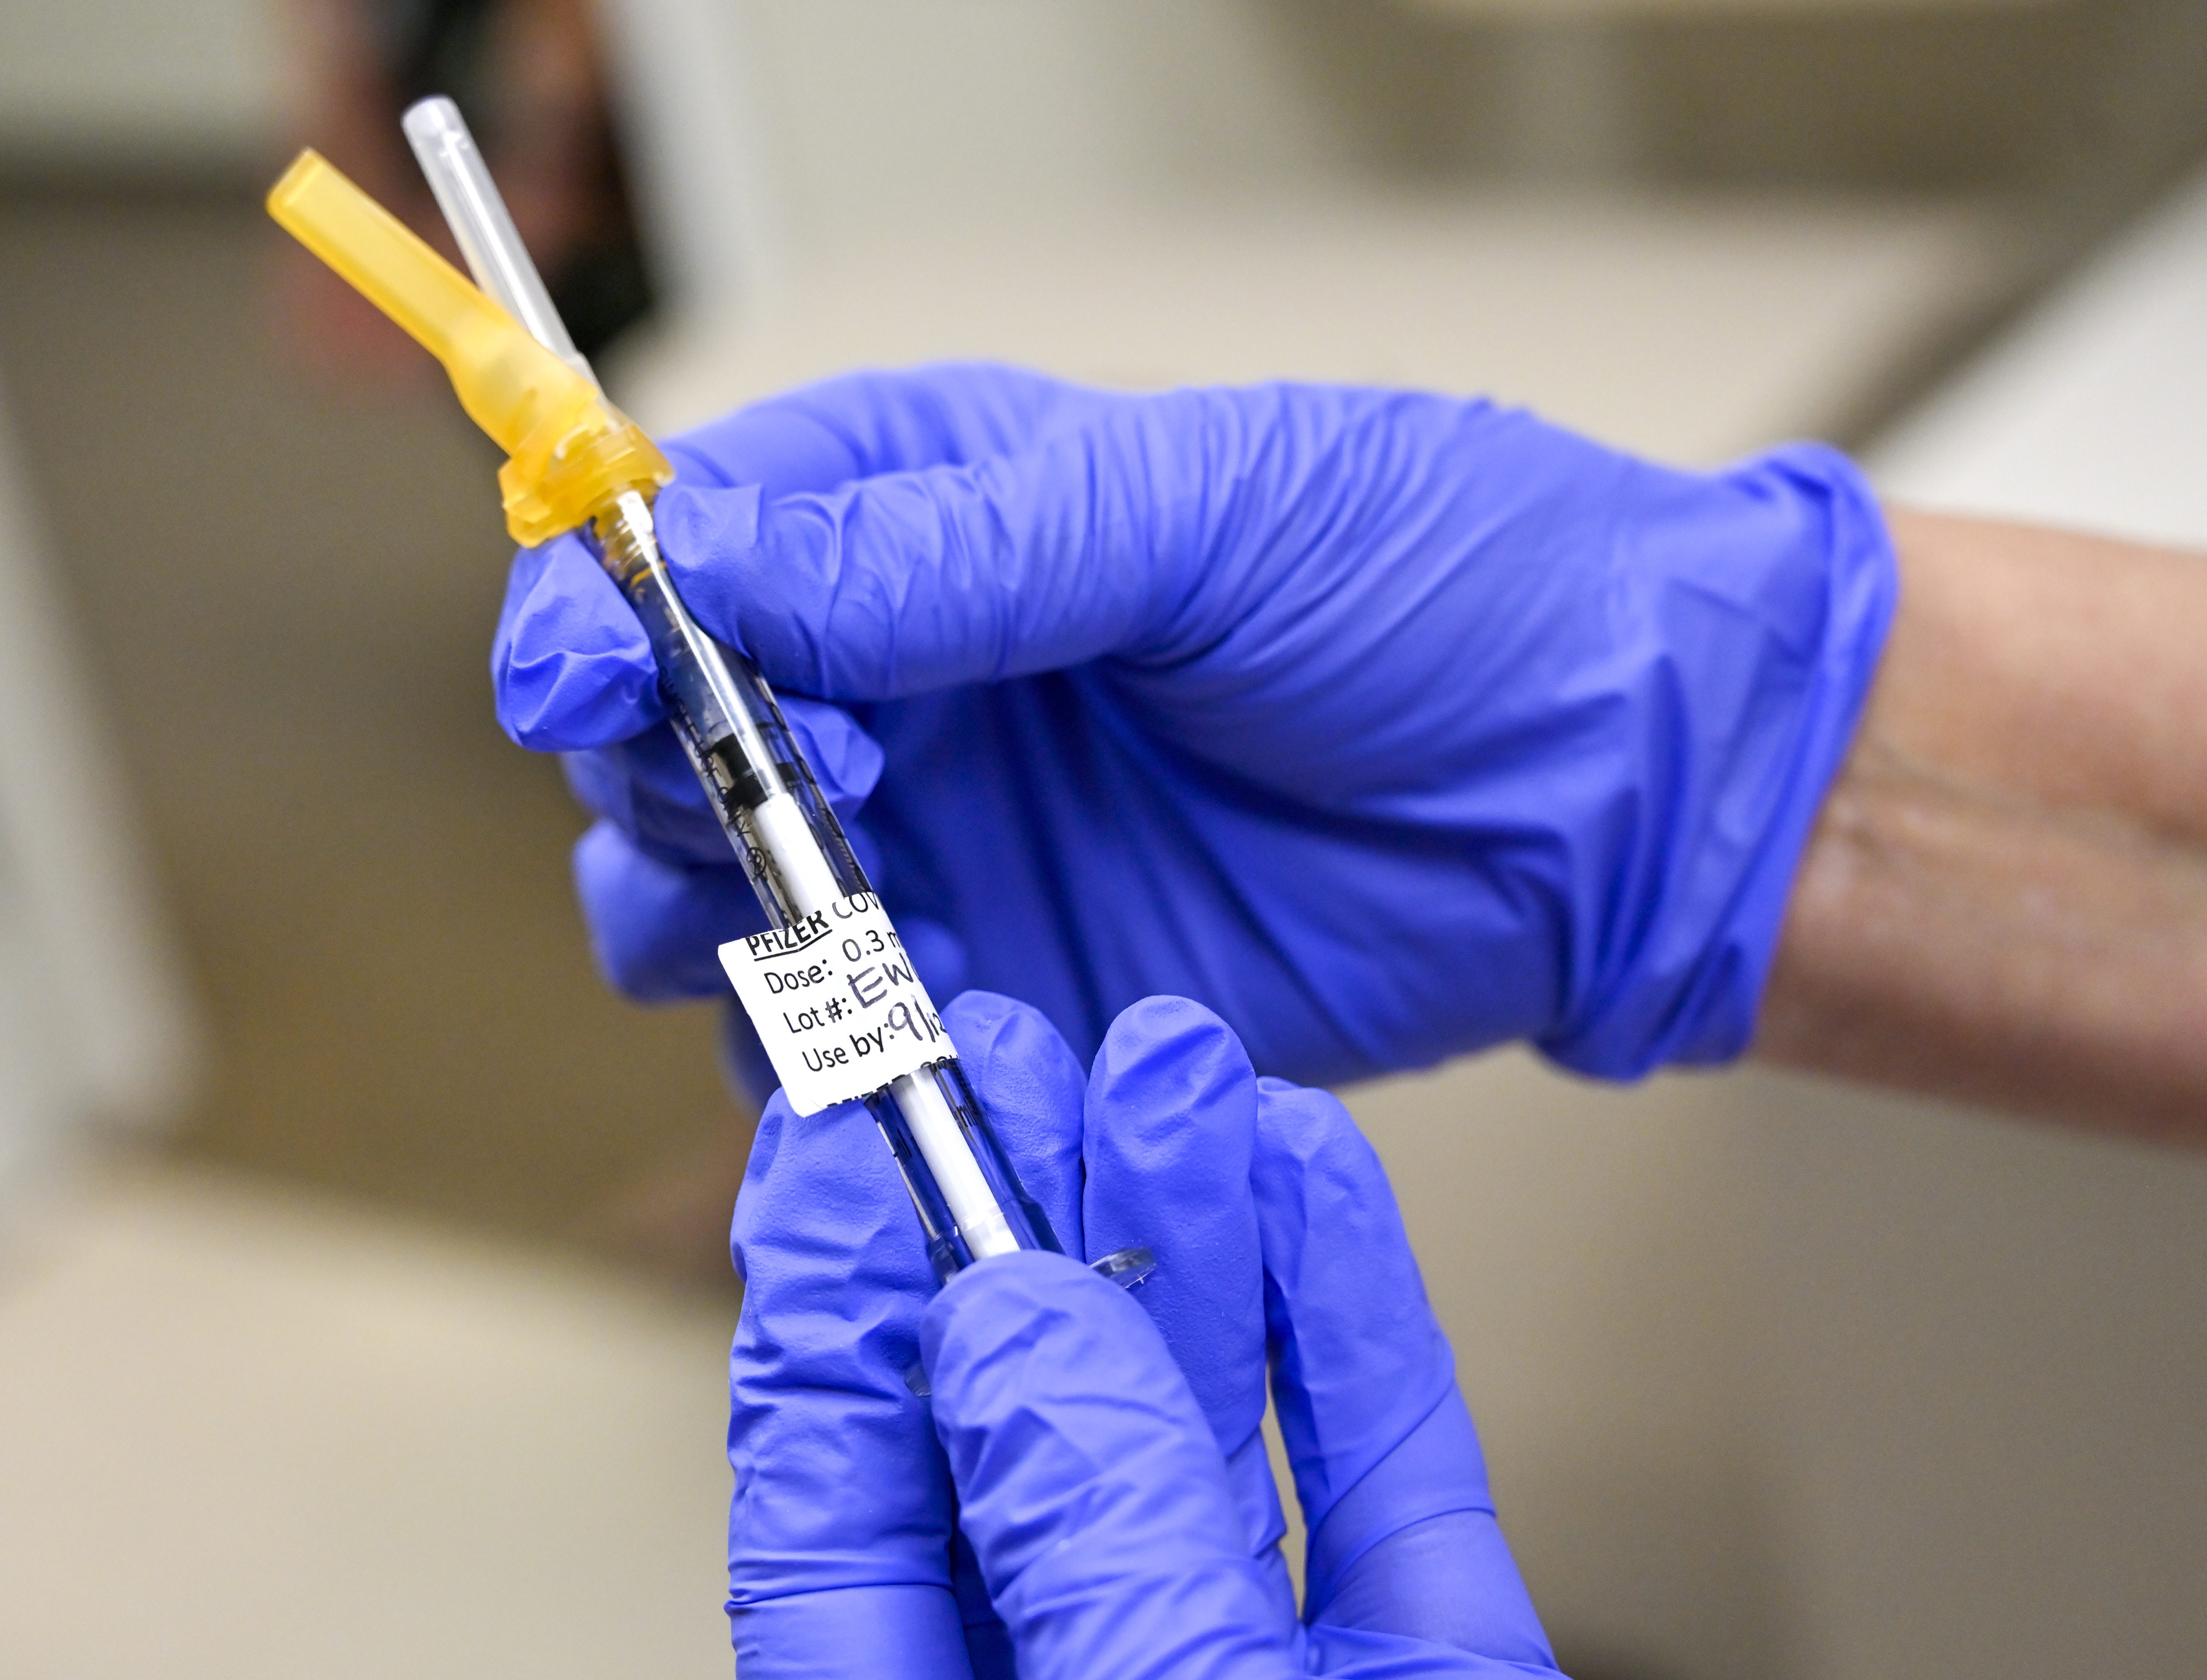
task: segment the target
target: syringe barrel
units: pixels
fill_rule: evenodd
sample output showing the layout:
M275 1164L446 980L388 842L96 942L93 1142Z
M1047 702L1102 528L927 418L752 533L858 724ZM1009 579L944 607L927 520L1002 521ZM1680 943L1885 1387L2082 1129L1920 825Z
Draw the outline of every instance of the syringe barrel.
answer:
M652 648L669 717L760 900L777 926L787 926L835 900L870 888L767 685L747 658L710 638L687 613L660 556L648 506L640 493L622 496L594 525L601 562L633 607Z
M637 613L657 660L662 702L763 908L777 927L788 927L841 900L872 890L837 820L794 742L771 689L748 659L709 637L686 611L659 553L647 502L631 492L597 520L592 530L601 562ZM954 1056L898 1079L864 1098L889 1145L923 1225L931 1263L944 1279L978 1259L1020 1248L1061 1248L1045 1217L1004 1157Z
M905 1076L864 1098L899 1166L924 1229L930 1260L942 1282L974 1261L1023 1248L1063 1252L1044 1212L1025 1189L988 1124L959 1062L954 1056Z

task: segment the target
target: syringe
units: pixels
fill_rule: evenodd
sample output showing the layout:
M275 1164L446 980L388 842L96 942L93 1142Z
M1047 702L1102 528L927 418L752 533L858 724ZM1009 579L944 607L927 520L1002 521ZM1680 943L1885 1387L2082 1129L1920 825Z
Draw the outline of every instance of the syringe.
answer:
M665 707L784 949L828 951L846 930L901 950L767 684L745 656L707 636L682 603L659 551L649 503L673 473L649 439L605 401L586 362L575 350L456 108L439 99L410 111L405 131L482 289L480 292L316 154L303 152L269 196L271 214L443 361L467 410L511 455L499 475L512 535L531 544L580 526L643 625L656 660ZM910 1067L873 1090L848 1090L864 1101L898 1162L937 1275L945 1279L972 1261L1017 1249L1061 1247L1000 1147L929 1004L904 964ZM1147 1250L1127 1250L1095 1264L1106 1275L1132 1284L1151 1269ZM743 961L723 952L741 990ZM787 1087L798 1086L777 1055Z

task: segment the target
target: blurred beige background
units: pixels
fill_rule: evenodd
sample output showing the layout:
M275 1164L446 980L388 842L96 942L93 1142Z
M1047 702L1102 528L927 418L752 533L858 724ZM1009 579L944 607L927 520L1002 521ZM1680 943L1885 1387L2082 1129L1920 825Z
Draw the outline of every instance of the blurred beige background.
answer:
M358 91L330 70L348 8L20 0L0 15L0 379L11 564L36 582L11 646L62 650L0 702L0 1670L14 1676L726 1672L718 1584L722 1360L735 1300L720 1247L747 1128L717 1084L709 1011L633 1011L597 987L567 892L565 850L581 826L553 766L511 748L489 718L484 658L505 559L484 446L428 374L307 296L256 199L290 145L312 139L369 179ZM2198 462L2207 222L2184 185L2207 151L2207 11L2156 0L1900 5L1575 0L625 0L595 15L651 308L602 357L624 403L659 427L845 365L984 353L1125 384L1295 374L1497 392L1622 444L1701 463L1802 433L1855 445L1907 493L2207 544ZM1598 1090L1509 1053L1351 1094L1397 1177L1487 1443L1505 1519L1565 1665L1585 1679L2198 1672L2207 1665L2206 1163L1752 1072ZM69 1031L23 1026L51 993ZM75 1043L135 1048L105 1073Z

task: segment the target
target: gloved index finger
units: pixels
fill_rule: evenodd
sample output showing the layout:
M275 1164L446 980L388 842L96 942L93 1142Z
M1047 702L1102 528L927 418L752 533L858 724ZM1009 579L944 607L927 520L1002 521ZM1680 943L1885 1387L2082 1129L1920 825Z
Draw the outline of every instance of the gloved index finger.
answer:
M965 461L1024 446L1050 427L1109 399L1100 394L1014 368L973 365L845 375L751 404L666 443L677 484L661 498L660 523L680 508L684 496L751 486L773 497L827 491L870 475ZM570 750L608 745L634 736L661 719L655 666L641 626L577 534L516 555L493 643L492 665L499 720L517 743L539 750Z
M1247 1549L1271 1591L1292 1616L1293 1589L1277 1544L1286 1529L1260 1428L1265 1402L1263 1276L1250 1176L1258 1084L1243 1045L1219 1016L1184 998L1157 996L1129 1006L1110 1027L1095 1059L1085 1105L1083 1219L1086 1255L1092 1261L1123 1248L1147 1247L1157 1263L1137 1296L1161 1331L1223 1453Z
M1157 1270L1140 1287L1140 1294L1210 1421L1222 1451L1232 1456L1258 1432L1264 1408L1262 1322L1263 1284L1257 1212L1249 1188L1257 1109L1258 1081L1239 1038L1218 1015L1187 999L1159 995L1132 1005L1115 1020L1095 1058L1085 1103L1083 1222L1088 1259L1122 1248L1146 1246L1157 1258Z
M634 612L577 534L569 533L538 548L520 550L513 561L493 639L490 662L498 720L516 744L537 750L565 751L610 745L638 734L664 719L654 655Z
M1235 456L1247 430L1221 420L1232 408L1215 393L1180 392L1109 403L1081 423L1049 433L1026 449L970 463L861 478L825 494L769 499L753 487L715 492L672 488L660 499L662 542L678 589L709 631L745 649L775 684L835 701L885 699L1072 667L1111 654L1169 658L1224 633L1217 612L1233 607L1209 552L1221 499L1206 474L1236 482L1245 475Z

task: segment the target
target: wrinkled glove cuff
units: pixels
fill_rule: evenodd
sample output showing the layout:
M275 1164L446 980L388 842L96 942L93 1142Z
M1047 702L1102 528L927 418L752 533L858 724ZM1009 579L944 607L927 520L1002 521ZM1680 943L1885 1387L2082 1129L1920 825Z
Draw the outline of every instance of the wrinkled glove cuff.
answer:
M1642 679L1624 698L1636 712L1643 768L1636 808L1614 823L1620 834L1571 958L1584 979L1568 1019L1538 1043L1546 1055L1572 1071L1607 1079L1634 1079L1662 1065L1724 1063L1748 1049L1799 862L1829 786L1841 768L1877 668L1898 600L1898 565L1881 510L1860 469L1835 449L1798 444L1773 451L1708 480L1648 519L1636 539L1647 570L1634 617L1656 644L1636 665Z

